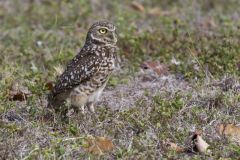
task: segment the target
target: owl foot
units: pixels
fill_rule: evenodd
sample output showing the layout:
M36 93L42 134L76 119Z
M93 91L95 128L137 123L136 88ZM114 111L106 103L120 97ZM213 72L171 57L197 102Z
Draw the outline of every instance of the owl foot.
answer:
M91 105L87 105L88 112L89 111L93 113L95 113L95 109L93 104L89 104ZM86 113L85 106L82 106L81 109L81 113L84 114Z

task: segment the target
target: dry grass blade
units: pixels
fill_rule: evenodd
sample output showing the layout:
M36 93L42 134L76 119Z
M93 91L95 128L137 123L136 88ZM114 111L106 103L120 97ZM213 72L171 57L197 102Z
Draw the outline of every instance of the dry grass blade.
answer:
M56 75L58 75L62 74L64 70L63 66L59 65L58 66L54 66L54 69L56 73Z

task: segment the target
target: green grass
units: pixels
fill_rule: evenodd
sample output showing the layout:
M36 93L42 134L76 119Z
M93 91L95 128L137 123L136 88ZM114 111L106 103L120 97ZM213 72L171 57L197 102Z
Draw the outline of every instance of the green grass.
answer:
M89 135L110 137L115 145L113 152L102 155L99 159L152 159L156 158L175 159L212 159L229 158L236 159L240 157L239 145L226 138L217 136L216 128L219 123L240 123L239 97L240 65L240 2L236 0L224 1L192 1L188 0L180 1L154 0L142 2L146 12L137 11L131 7L131 1L96 1L74 0L54 1L46 0L30 1L11 0L0 2L0 143L0 154L2 159L77 159L97 158L84 150L84 138ZM118 27L119 39L118 45L120 49L119 56L122 61L120 71L111 77L106 92L98 106L95 116L90 114L82 115L81 113L75 114L66 121L60 120L56 114L54 121L47 121L43 119L46 109L47 82L54 82L57 75L55 67L64 66L80 49L83 45L88 28L94 22L101 19L106 19L115 23ZM203 138L211 145L212 155L177 153L169 149L166 144L166 140L188 147L189 134L199 129L203 131ZM141 79L149 74L148 72L140 73L140 64L147 60L157 60L169 67L170 73L167 77L156 77L152 82L142 82ZM20 88L24 86L31 92L25 101L10 101L12 88ZM160 11L155 15L150 14L156 6ZM65 140L74 137L83 137L75 140ZM172 63L174 58L179 64ZM182 76L182 80L177 78Z

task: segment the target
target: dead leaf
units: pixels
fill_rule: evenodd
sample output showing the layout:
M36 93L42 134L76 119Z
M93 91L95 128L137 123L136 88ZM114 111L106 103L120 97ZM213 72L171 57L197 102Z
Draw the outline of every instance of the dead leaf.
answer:
M185 152L185 149L183 147L179 147L176 143L170 142L168 142L169 147L170 149L175 151L179 153L184 152Z
M192 137L192 141L194 145L194 150L197 152L203 153L207 153L209 151L208 149L210 145L204 140L203 139L200 132L195 132L193 136Z
M134 0L131 4L131 7L136 10L142 12L146 11L145 10L144 6L140 3L135 1Z
M220 124L218 127L218 131L220 135L222 135L230 137L231 140L238 143L239 146L240 144L240 127L238 127L234 124Z
M114 147L112 141L104 137L98 137L88 136L86 139L87 144L86 147L85 146L87 152L98 155L102 155L104 152L108 152L114 149L112 148Z
M9 92L8 97L9 100L14 101L25 101L27 99L28 95L32 94L31 93L28 89L27 87L21 86L17 83L13 84L12 88Z
M140 67L145 70L149 70L149 69L153 71L159 75L164 75L168 74L169 70L167 66L168 65L162 64L158 61L145 61L147 62L143 62Z
M21 92L10 92L10 95L9 100L16 101L22 101L26 100L26 96L27 98L26 94L25 94Z
M50 91L52 91L54 86L54 83L50 81L51 82L47 82L45 85L45 88Z

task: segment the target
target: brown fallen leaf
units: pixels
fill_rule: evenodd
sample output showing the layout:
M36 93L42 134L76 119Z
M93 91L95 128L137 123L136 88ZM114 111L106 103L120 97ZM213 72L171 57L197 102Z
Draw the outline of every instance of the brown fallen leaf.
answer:
M51 80L49 83L48 81L45 85L45 88L50 91L52 91L54 86L54 84Z
M238 145L240 145L240 127L238 127L234 124L221 124L218 126L218 130L219 134L225 136L230 137L231 140L235 142L237 142Z
M193 150L194 148L194 151L202 153L206 153L210 151L208 149L210 145L204 140L203 139L200 132L195 132L193 136L192 137L192 141L194 145Z
M14 101L23 101L27 99L27 95L25 93L21 92L12 92L11 90L9 100Z
M131 4L131 7L136 10L142 12L146 11L145 10L144 6L140 3L135 1L134 0Z
M153 71L159 75L164 75L168 74L169 70L167 66L168 65L162 64L158 61L146 61L142 63L140 67L145 70L149 70L149 69Z
M88 152L92 154L98 155L102 155L104 152L108 152L114 149L112 148L114 147L112 141L104 137L98 137L88 136L86 139L87 144L85 148L87 152Z
M186 148L180 147L175 143L171 142L170 142L167 143L170 149L175 151L179 153L187 151L184 149Z
M28 89L27 87L21 86L17 83L13 84L13 85L10 91L9 90L8 98L9 100L14 101L23 101L27 99L28 95L32 94L31 93Z

